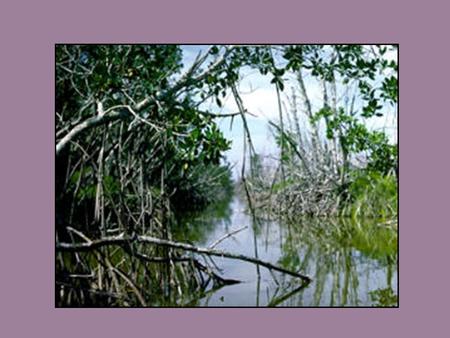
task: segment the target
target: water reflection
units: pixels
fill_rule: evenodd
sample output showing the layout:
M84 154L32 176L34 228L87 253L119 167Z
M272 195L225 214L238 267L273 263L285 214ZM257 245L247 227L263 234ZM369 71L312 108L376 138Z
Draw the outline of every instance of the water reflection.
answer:
M204 243L209 239L216 228L219 227L228 230L232 223L231 217L233 213L233 202L232 204L233 194L228 195L222 200L210 206L205 210L201 212L195 212L176 214L175 217L176 221L172 223L171 231L174 238L187 243Z
M220 243L216 248L260 258L288 269L301 272L313 278L313 282L306 286L296 279L282 274L271 272L264 268L247 263L223 258L213 259L225 277L243 281L242 283L210 290L205 294L194 296L187 305L194 306L397 306L397 228L381 226L374 220L358 221L305 218L290 223L271 220L260 220L256 222L245 211L245 203L235 196L231 201L226 202L218 208L213 208L202 214L192 214L181 223L179 228L174 230L174 237L181 241L190 241L198 245L207 246L228 232L246 225L246 229Z

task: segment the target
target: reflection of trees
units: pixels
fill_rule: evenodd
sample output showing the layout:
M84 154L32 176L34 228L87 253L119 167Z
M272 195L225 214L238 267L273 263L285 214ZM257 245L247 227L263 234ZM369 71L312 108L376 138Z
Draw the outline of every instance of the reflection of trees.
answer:
M363 305L386 306L397 306L397 297L393 287L394 278L397 265L397 232L395 228L381 227L372 221L356 222L345 220L336 221L319 219L305 219L296 224L282 224L280 230L284 235L285 239L282 245L282 255L279 260L279 264L288 269L305 273L313 277L313 282L308 288L297 290L293 287L284 287L285 294L292 292L292 296L283 298L281 302L273 301L281 298L277 294L281 286L276 288L270 304L289 306L359 306ZM386 280L380 283L385 283L381 288L370 290L373 285L369 285L370 275L381 269L386 275ZM282 283L290 283L286 278ZM308 292L307 301L304 297ZM360 283L362 278L366 283Z
M178 215L177 220L174 224L172 231L173 238L194 243L199 243L204 242L217 226L220 223L227 225L231 224L231 216L233 212L231 203L233 195L231 190L224 198L214 203L201 212L195 212L185 213L181 215Z
M396 306L397 298L395 285L397 264L397 229L380 226L373 221L356 222L348 220L303 219L296 223L287 223L256 219L248 219L252 224L254 246L263 251L271 247L277 247L280 242L281 255L278 260L278 264L286 269L303 273L313 277L313 282L304 288L296 279L283 274L274 273L268 287L263 282L267 276L270 280L270 275L259 276L255 272L256 284L256 306L385 306ZM175 232L179 238L198 243L207 240L219 223L226 224L231 222L233 204L225 202L203 213L191 215L184 220L190 224L187 233ZM190 306L207 305L209 299L218 290L213 287L183 295L182 299L177 299L176 303ZM379 278L381 272L386 278ZM256 250L253 254L258 257Z
M388 287L389 288L382 289L378 289L370 292L370 296L372 301L373 301L374 306L387 307L397 306L398 304L398 296L393 292L392 288Z

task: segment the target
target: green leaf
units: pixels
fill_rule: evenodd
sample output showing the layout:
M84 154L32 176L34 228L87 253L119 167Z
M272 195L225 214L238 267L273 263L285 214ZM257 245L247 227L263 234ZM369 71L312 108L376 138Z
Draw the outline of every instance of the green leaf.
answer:
M217 46L213 46L211 49L210 53L213 55L215 55L219 52L219 48Z

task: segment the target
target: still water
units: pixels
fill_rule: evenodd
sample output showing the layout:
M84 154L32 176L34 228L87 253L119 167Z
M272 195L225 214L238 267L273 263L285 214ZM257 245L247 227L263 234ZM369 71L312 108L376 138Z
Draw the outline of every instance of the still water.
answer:
M235 195L232 200L200 214L190 216L180 224L179 231L175 231L175 238L181 241L188 241L200 246L206 247L229 232L245 227L247 228L217 244L216 249L253 256L291 270L305 274L312 278L312 282L305 286L296 278L276 272L270 272L266 268L249 263L225 258L214 258L214 262L219 266L222 277L240 280L241 283L210 290L186 306L287 306L291 307L340 306L397 306L397 278L397 228L384 226L373 220L355 221L306 218L293 222L285 222L273 220L254 219L245 211L245 201Z

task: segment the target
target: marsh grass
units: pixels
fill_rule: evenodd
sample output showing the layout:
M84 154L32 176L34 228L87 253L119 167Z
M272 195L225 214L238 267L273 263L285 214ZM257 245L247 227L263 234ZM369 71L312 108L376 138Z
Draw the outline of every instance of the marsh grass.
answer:
M396 217L398 210L398 197L397 180L394 175L384 175L374 172L356 171L354 174L355 177L350 184L348 188L346 201L345 199L341 206L341 215L354 217L365 217L387 219Z

